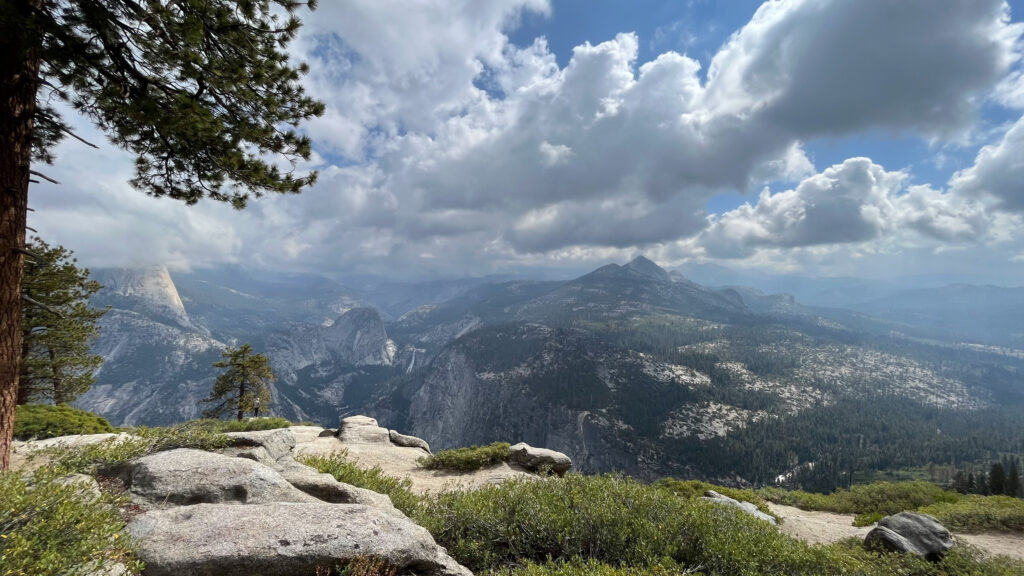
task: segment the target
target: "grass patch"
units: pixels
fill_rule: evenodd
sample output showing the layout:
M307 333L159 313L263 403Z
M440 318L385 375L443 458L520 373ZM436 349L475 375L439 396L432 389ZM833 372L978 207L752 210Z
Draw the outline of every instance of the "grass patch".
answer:
M135 575L142 569L141 564L131 558L131 542L122 531L124 524L118 508L125 503L120 498L106 494L98 496L77 485L62 484L57 473L51 469L43 469L28 478L16 473L0 473L0 556L0 567L4 576L57 576L99 573L100 567L116 562L122 563Z
M466 472L475 471L507 461L510 455L510 444L503 442L496 442L486 446L473 446L447 450L422 458L419 462L421 466L427 469Z
M142 428L134 429L128 438L113 438L100 443L71 448L57 447L42 451L41 454L50 458L52 467L61 474L82 473L94 475L98 468L108 464L119 462L157 452L179 448L189 448L212 451L228 446L231 440L222 434L214 432L194 423L187 423L176 427Z
M241 421L236 420L202 419L192 421L187 424L201 427L212 432L226 433L231 432L241 432L258 431L287 428L296 425L285 418L275 417L268 417L262 418L245 419Z
M81 410L65 405L28 404L16 406L15 417L14 438L21 440L40 439L79 434L93 434L114 432L114 429L107 420L96 414Z
M407 515L411 516L417 511L423 499L412 491L412 482L406 478L399 479L385 474L379 466L371 468L360 467L348 459L347 451L342 450L333 453L329 456L300 456L296 459L301 463L332 475L338 481L358 487L388 495L395 507Z
M754 504L762 512L770 516L775 517L768 507L764 499L759 496L755 491L747 489L738 489L720 486L701 481L691 480L686 481L669 478L664 478L657 481L654 486L665 489L682 498L689 500L697 499L704 496L708 490L713 490L723 495L741 502L748 502Z
M1002 531L1007 532L1024 532L1024 500L1003 496L962 495L958 501L938 503L923 507L918 511L935 516L945 526L950 529L965 532Z
M768 501L807 510L827 511L836 513L864 515L863 522L874 515L889 515L938 503L950 503L958 501L962 496L954 492L947 491L929 482L917 481L913 482L880 482L862 485L856 485L849 489L841 489L831 494L810 493L798 490L791 491L775 488L764 488L757 493Z

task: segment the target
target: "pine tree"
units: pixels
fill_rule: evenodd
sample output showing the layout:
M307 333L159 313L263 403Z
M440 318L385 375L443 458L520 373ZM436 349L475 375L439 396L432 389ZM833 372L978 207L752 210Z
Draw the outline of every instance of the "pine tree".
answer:
M270 394L268 386L275 378L269 363L269 358L262 354L254 354L250 345L246 344L238 348L229 349L221 355L225 360L214 363L214 367L228 369L217 377L211 393L203 402L216 404L203 412L205 417L217 418L235 412L239 421L243 420L245 412L252 411L257 397L264 408L269 404Z
M310 141L293 129L302 121L323 113L323 105L307 96L299 81L306 65L292 66L286 49L302 23L293 14L302 4L314 8L315 0L207 0L200 2L117 0L5 0L0 3L0 173L0 470L8 469L22 348L21 305L29 184L46 175L32 169L32 162L53 162L52 147L66 135L80 139L51 103L64 102L97 125L114 144L135 154L136 173L130 184L151 196L166 196L192 204L205 197L243 208L249 198L267 193L297 193L315 181L316 173L296 173L296 160L310 157ZM293 169L281 170L281 161L290 162Z
M989 489L988 480L987 474L983 471L978 473L977 488L976 493L982 495L990 495Z
M1019 461L1017 458L1011 458L1009 468L1007 475L1005 490L1005 494L1010 496L1017 497L1021 496L1021 479Z
M89 280L89 270L78 267L72 253L61 246L52 247L42 240L35 237L29 247L33 255L26 267L22 290L26 303L23 308L22 327L23 344L17 404L33 401L51 401L56 404L68 403L89 389L93 382L93 372L102 364L102 357L88 353L91 343L98 334L97 320L107 311L89 307L88 299L102 287L99 283Z
M962 470L958 470L954 475L952 480L951 487L957 492L963 494L968 493L968 481L967 477Z
M971 471L967 477L966 492L964 493L973 494L977 492L977 484L975 476Z
M1006 473L1002 463L1000 462L996 462L991 465L989 476L989 488L992 495L1001 495L1005 493L1006 483Z

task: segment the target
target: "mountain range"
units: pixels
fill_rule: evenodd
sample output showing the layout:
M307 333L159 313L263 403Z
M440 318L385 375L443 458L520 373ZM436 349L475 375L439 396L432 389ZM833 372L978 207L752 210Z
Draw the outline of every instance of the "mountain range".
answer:
M859 471L976 458L1021 447L1024 352L1014 346L1024 289L956 286L913 292L898 291L842 307L806 306L790 294L768 294L746 285L704 286L641 257L624 265L610 264L568 281L483 279L390 284L379 290L354 288L322 276L247 272L230 269L171 275L164 269L101 271L95 276L105 286L94 303L110 307L94 350L106 358L93 388L78 403L121 424L168 424L197 416L216 375L211 365L228 346L247 342L270 357L275 374L273 413L332 426L340 416L362 412L422 438L438 449L505 440L548 446L568 454L586 472L622 470L646 479L667 475L707 478L737 484L757 484L796 470L817 470L803 481L841 484Z

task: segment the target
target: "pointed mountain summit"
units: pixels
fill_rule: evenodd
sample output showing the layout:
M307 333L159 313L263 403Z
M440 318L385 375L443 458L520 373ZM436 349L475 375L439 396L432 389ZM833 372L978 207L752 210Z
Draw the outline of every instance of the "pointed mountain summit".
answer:
M662 282L672 282L671 278L668 272L649 259L641 255L636 258L622 267L624 270Z

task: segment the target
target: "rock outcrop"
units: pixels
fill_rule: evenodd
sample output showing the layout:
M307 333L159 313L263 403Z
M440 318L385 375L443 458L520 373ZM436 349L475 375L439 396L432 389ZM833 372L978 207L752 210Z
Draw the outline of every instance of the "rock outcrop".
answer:
M318 503L271 503L243 506L204 504L147 512L132 519L127 530L139 543L138 555L146 564L146 576L251 576L293 576L297 574L314 574L318 568L329 569L358 557L370 556L383 560L403 574L408 573L430 576L472 576L470 572L450 558L425 529L409 521L367 506Z
M420 448L424 450L428 454L432 454L429 445L425 440L412 436L402 434L394 430L390 430L389 434L389 438L392 443L398 446Z
M191 449L177 449L149 455L107 467L102 471L103 475L119 478L124 484L132 501L145 508L153 508L208 503L256 504L278 502L316 502L315 498L294 487L272 468L252 460Z
M933 561L939 560L953 545L953 540L948 530L944 527L932 516L911 512L903 512L880 519L876 527L867 534L865 541L866 547L917 555Z
M563 453L543 448L536 448L521 442L510 447L510 453L509 462L516 464L531 471L538 472L550 471L562 476L572 467L571 459Z
M750 515L773 524L777 524L776 518L761 511L753 503L747 502L741 502L730 497L728 497L713 490L707 490L701 499L717 504L725 505L734 507Z
M427 576L471 576L470 572L449 557L424 528L418 526L393 507L388 496L344 484L295 460L296 436L290 429L230 434L232 445L217 453L188 449L178 449L149 455L107 467L103 474L119 478L142 512L129 520L127 530L138 541L138 558L146 564L146 576L231 576L236 575L289 576L330 569L360 557L375 557L400 573ZM304 441L335 440L319 438L317 429L300 428Z

